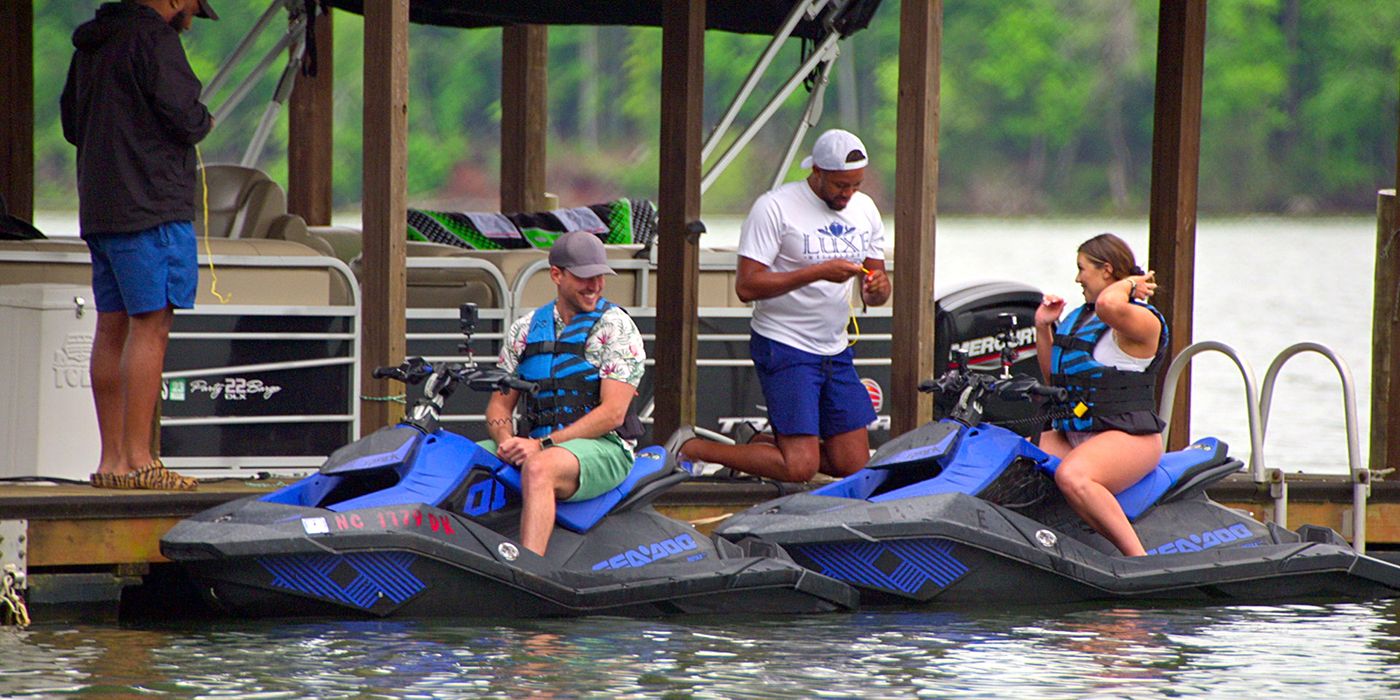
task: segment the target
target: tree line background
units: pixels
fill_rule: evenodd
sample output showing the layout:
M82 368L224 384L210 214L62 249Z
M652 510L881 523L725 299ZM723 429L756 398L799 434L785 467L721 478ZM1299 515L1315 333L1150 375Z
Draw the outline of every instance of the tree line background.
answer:
M1015 215L1140 215L1146 212L1149 189L1158 2L1153 0L949 0L945 1L941 83L939 211L950 214ZM1373 213L1376 189L1394 187L1400 62L1400 4L1391 0L1219 0L1209 5L1203 98L1199 206L1205 215ZM626 196L656 197L661 39L659 28L550 27L548 186L566 207ZM413 25L410 30L409 197L414 205L463 210L495 209L498 203L501 32L497 29L464 30ZM860 134L873 154L865 189L887 208L893 203L899 2L886 0L867 29L845 40L820 122L799 152L804 154L819 130L839 126ZM72 51L70 35L99 5L92 1L35 0L36 206L48 210L75 210L73 150L61 135L57 104ZM337 209L356 209L361 193L362 17L340 11L334 14L334 199ZM743 213L770 181L808 97L801 88L703 198L706 214ZM768 38L708 32L705 49L705 129L714 127ZM220 22L198 21L183 39L193 68L207 84L268 3L219 2ZM284 57L259 83L249 99L201 145L205 162L238 162L270 97ZM259 165L286 185L286 117L282 115ZM787 74L800 63L800 42L792 40L773 64ZM742 125L779 83L770 76L739 118ZM254 48L257 57L276 41L268 32ZM247 75L251 59L235 75Z

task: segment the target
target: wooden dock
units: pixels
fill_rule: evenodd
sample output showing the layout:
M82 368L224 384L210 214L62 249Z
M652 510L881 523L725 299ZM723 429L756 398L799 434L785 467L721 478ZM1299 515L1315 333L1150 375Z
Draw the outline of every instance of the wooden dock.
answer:
M31 605L50 606L81 602L115 606L125 588L141 584L150 574L172 564L159 553L159 540L177 521L205 509L244 496L269 492L283 484L275 478L261 482L234 479L205 481L196 492L156 492L95 489L85 485L0 483L0 564L18 558L27 572ZM683 484L658 498L656 508L671 517L691 522L707 533L727 515L766 500L810 487L806 485L783 485L755 480L740 480L724 482L702 481ZM1314 524L1329 527L1350 538L1352 499L1350 482L1343 476L1296 476L1289 478L1289 525ZM1371 551L1400 550L1400 482L1375 481L1367 507L1367 544ZM1250 512L1255 519L1272 519L1274 505L1267 486L1254 484L1245 474L1231 476L1208 491L1217 502Z

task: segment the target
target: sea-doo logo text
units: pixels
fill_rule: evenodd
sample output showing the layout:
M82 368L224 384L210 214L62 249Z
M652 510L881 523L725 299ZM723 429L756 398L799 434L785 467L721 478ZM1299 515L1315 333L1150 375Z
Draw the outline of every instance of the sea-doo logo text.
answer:
M1154 549L1146 551L1147 555L1191 552L1195 552L1229 543L1252 538L1253 534L1244 523L1236 523L1226 528L1221 528L1190 535L1189 538L1180 538L1160 545Z
M647 545L642 545L592 565L592 571L644 566L659 560L698 549L698 545L690 534L682 534L675 537ZM702 553L686 559L693 560L703 557Z

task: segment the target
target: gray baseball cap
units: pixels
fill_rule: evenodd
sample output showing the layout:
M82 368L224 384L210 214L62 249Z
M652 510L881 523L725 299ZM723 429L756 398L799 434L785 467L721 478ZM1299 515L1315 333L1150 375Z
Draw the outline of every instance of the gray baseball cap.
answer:
M567 270L579 278L589 278L601 275L616 275L607 262L606 251L601 241L593 234L582 231L575 231L564 234L555 240L549 254L549 265Z

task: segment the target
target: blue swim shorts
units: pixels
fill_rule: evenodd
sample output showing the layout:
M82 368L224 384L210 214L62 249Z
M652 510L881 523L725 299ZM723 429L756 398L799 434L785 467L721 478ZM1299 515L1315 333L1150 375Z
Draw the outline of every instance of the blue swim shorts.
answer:
M186 309L193 308L198 280L197 244L192 221L175 221L137 232L93 235L85 238L92 256L92 283L97 311L102 312L124 312L129 315L138 315L170 307Z
M868 426L876 417L868 391L860 381L854 367L852 350L848 349L834 356L815 355L753 333L750 345L751 353L767 405L770 423L775 433L781 435L815 435L825 438Z

